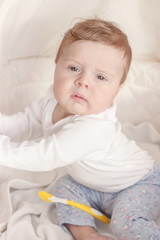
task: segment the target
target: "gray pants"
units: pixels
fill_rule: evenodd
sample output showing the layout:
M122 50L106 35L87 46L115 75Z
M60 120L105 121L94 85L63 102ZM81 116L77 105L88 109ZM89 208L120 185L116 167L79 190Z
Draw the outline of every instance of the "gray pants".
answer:
M137 183L130 187L118 192L112 193L103 192L92 189L80 184L74 180L71 176L67 175L58 180L56 187L56 196L61 198L65 198L82 203L95 208L101 211L107 216L111 218L111 225L113 233L117 238L119 240L160 240L160 228L155 224L154 220L160 213L160 169L156 164L153 169L142 179ZM64 224L66 223L75 225L84 226L90 226L96 229L94 218L89 214L81 210L71 206L61 204L57 204L57 215L59 222L63 229L69 233L67 229Z

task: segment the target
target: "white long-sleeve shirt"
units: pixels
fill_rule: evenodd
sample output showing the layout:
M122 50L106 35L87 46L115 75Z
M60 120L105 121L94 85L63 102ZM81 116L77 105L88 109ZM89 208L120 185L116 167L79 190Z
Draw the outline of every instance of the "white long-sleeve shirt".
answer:
M69 116L61 120L54 124L52 122L52 114L57 103L53 95L51 87L46 96L42 99L33 103L31 107L26 108L25 112L16 114L11 116L0 115L0 165L6 166L18 169L33 171L48 171L65 166L67 172L77 181L87 186L101 191L110 192L121 190L135 183L139 180L153 167L154 161L148 154L137 146L134 141L130 141L122 134L120 125L115 116L115 105L98 114L86 115L75 115Z

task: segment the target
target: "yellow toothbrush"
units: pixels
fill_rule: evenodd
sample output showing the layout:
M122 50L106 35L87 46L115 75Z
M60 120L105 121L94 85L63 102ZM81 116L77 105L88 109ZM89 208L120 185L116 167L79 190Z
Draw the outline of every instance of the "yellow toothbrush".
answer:
M59 198L57 198L50 194L44 191L39 191L39 197L44 200L50 202L54 202L61 203L73 206L82 210L85 211L93 216L98 219L107 224L111 221L103 214L99 211L93 208L80 203L65 199Z

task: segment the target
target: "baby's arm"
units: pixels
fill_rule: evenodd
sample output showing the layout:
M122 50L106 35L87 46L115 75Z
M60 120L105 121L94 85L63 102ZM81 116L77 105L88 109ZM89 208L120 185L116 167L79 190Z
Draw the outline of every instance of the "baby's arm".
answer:
M12 140L17 142L30 139L34 137L38 137L38 135L40 135L42 131L41 128L41 124L39 119L38 116L39 113L35 111L36 107L37 104L38 106L38 102L32 105L32 107L27 107L24 112L20 112L16 114L9 116L2 114L0 114L0 133L1 135L5 135L11 138Z
M67 165L74 163L74 162L84 160L90 154L94 152L101 152L107 149L108 142L111 137L111 133L108 132L108 130L112 131L112 125L106 128L106 122L104 121L88 118L88 119L84 117L75 119L70 123L65 124L60 130L49 137L45 138L38 142L32 141L25 141L21 143L16 143L10 142L9 138L5 136L0 136L0 165L21 169L33 171L47 171Z
M13 141L17 142L25 140L30 140L28 139L39 137L39 134L40 136L42 132L40 116L41 112L41 100L38 101L34 102L31 107L27 107L24 112L19 112L16 114L8 116L1 113L0 114L0 135L5 135L11 138L12 140Z
M3 115L5 114L0 113L0 135L4 135L9 137L12 141L16 142L20 142L26 140L34 139L38 138L42 136L42 126L41 121L42 119L43 109L48 101L49 99L53 98L53 95L52 90L53 86L51 86L48 91L45 97L41 99L34 102L31 106L32 107L27 107L24 112L20 112L16 114L9 116Z

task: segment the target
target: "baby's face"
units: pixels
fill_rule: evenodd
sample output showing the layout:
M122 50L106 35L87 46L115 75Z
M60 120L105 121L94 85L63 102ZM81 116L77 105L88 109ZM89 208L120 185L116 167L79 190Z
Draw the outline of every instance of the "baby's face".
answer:
M120 83L124 72L124 61L123 52L110 46L97 42L80 40L75 42L64 48L56 66L54 80L54 94L59 104L59 107L66 117L67 116L73 114L83 115L90 114L96 114L104 111L104 110L112 105L113 101L119 90L121 85Z

